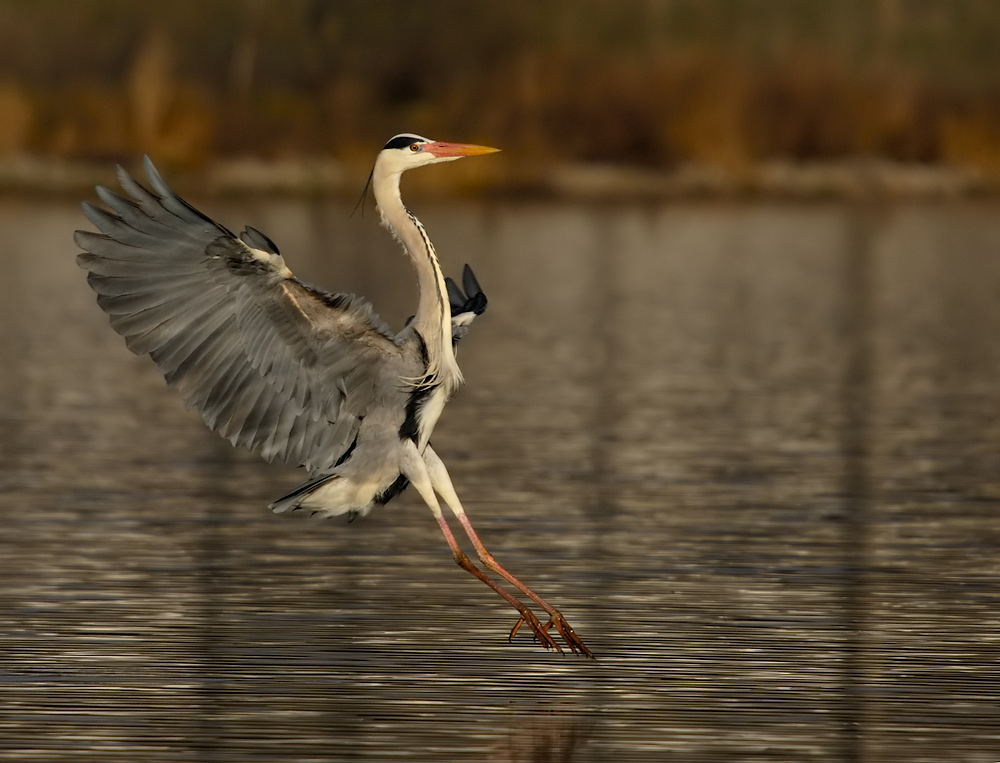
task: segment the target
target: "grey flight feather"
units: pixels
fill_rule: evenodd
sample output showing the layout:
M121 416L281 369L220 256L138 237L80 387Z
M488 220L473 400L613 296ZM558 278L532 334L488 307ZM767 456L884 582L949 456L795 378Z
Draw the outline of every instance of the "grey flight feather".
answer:
M303 284L291 275L270 238L248 227L239 238L189 205L168 187L147 157L145 168L152 192L119 168L119 180L128 198L98 187L98 196L112 211L84 202L83 213L101 232L78 231L74 239L84 252L77 258L112 325L135 354L149 354L165 378L214 431L270 460L277 459L320 473L331 471L354 441L361 422L387 378L405 379L418 373L403 338L392 333L363 298L345 294L329 294Z

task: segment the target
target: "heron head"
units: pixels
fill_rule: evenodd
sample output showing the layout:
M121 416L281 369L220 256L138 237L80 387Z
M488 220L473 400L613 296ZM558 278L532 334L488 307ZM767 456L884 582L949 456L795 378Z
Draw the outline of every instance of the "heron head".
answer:
M460 158L497 152L499 149L485 146L435 141L413 134L401 134L395 136L385 144L376 161L376 165L381 165L390 173L401 173L412 168L434 163L452 161Z

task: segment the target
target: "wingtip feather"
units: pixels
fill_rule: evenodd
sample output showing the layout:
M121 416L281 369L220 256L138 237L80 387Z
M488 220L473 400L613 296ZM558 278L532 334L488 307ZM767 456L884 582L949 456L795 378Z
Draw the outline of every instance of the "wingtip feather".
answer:
M153 189L162 197L171 197L175 195L172 190L164 180L153 163L148 154L144 154L143 165L145 173Z
M465 291L468 297L471 298L482 292L480 285L469 264L464 265L462 278Z
M103 231L103 224L108 216L107 212L90 201L85 201L81 203L81 208L84 215L91 223Z
M73 235L74 243L87 254L91 255L91 247L93 244L93 240L99 238L106 239L105 235L92 232L93 231L76 230ZM82 256L82 254L77 257Z

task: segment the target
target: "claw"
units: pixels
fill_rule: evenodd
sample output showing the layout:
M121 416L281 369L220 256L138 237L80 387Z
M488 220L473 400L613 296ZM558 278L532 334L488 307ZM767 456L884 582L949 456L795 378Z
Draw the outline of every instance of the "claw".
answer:
M558 632L573 654L577 653L594 660L594 654L589 650L575 633L573 629L561 614L556 613L545 627L547 628L554 624Z
M591 659L595 659L593 654L576 634L574 630L560 613L556 612L544 625L538 624L537 628L529 622L529 626L533 629L536 640L541 639L543 644L547 649L551 648L548 643L554 644L559 651L564 652L547 632L554 626L561 637L573 654L579 654ZM523 613L510 632L509 640L512 640L520 628L527 620Z
M540 642L545 649L554 649L562 654L564 650L548 633L547 626L543 627L533 613L529 610L521 611L521 615L509 634L509 640L512 640L522 625L526 623L532 631L536 640Z

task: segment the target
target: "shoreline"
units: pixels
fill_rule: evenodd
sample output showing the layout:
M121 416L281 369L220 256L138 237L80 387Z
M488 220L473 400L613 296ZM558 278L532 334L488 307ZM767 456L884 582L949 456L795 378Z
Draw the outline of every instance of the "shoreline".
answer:
M907 200L950 200L1000 197L1000 176L950 166L895 163L875 159L827 163L768 162L734 171L703 165L687 165L668 172L610 164L559 164L547 167L512 166L413 182L423 196L447 198L481 196L496 198L534 198L574 201L635 201L777 199L810 201ZM261 196L320 196L355 200L365 182L329 155L290 159L266 160L249 157L214 161L199 171L170 171L170 183L182 194L216 197ZM89 193L97 183L115 187L114 161L71 161L24 154L0 159L0 197L35 196L77 196Z

